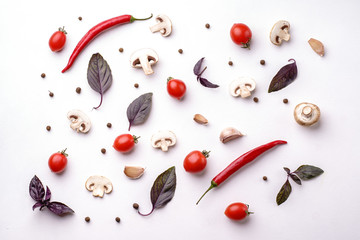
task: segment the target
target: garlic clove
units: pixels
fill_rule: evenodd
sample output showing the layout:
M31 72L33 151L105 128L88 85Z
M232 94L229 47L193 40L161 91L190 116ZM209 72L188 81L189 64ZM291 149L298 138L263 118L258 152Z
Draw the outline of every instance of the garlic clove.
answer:
M137 179L141 177L144 173L145 169L143 167L133 166L125 166L124 170L124 174L131 179Z
M324 45L318 40L311 38L308 41L308 42L313 50L320 56L324 56Z
M220 136L220 141L224 143L228 142L234 139L244 136L240 131L232 127L228 127L221 131Z
M195 114L193 120L194 118L194 121L200 124L206 125L208 122L208 121L203 115L199 114Z

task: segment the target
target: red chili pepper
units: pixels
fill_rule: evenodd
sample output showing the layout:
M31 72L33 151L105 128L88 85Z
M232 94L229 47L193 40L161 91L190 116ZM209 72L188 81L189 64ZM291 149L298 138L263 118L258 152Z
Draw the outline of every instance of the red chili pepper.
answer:
M67 66L62 70L62 74L70 68L81 51L86 47L88 43L101 33L106 30L117 25L127 23L131 23L138 20L145 20L149 19L153 16L151 13L151 16L147 18L141 19L134 18L133 16L129 15L124 15L112 18L104 21L98 24L89 30L78 43L69 59Z
M218 186L234 173L240 169L240 168L254 160L257 157L266 151L280 144L285 144L288 142L281 140L277 140L260 146L247 152L236 159L231 163L221 172L212 179L211 184L211 185L201 197L196 204L198 204L207 192L214 188Z

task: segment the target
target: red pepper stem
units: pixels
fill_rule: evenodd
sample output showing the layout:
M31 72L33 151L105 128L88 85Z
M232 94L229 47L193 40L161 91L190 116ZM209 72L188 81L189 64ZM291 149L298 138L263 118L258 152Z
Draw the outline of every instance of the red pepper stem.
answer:
M210 191L212 189L218 186L214 181L211 181L211 185L206 191L200 198L197 202L196 205L198 205L198 204L203 197L204 197L206 193Z
M140 21L147 20L153 17L153 15L151 12L151 16L146 18L141 18L143 19L134 18L132 15L130 21L131 23L135 21Z

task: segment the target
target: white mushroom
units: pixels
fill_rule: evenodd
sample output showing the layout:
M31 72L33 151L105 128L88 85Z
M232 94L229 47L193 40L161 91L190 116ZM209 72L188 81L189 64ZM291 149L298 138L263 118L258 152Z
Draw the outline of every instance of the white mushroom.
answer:
M86 114L79 110L74 109L74 110L69 111L67 115L68 118L71 122L70 127L74 130L78 132L86 133L90 130L91 126L91 122L89 118Z
M154 148L161 148L161 150L165 152L168 151L168 147L172 146L176 144L176 135L171 131L160 131L152 135L151 139L151 143Z
M270 35L270 39L273 44L277 45L281 45L282 41L288 41L290 40L290 36L289 32L290 28L290 23L284 20L281 20L274 24L274 25L271 30Z
M230 94L235 97L239 97L240 96L243 98L249 97L250 96L252 91L255 90L256 84L256 83L253 78L247 77L240 77L232 81L229 87Z
M168 16L161 14L156 17L157 23L158 24L154 24L156 25L150 27L150 29L152 33L156 32L160 32L162 36L166 37L170 35L172 31L172 23Z
M314 104L305 102L303 103L301 103L296 106L294 112L294 117L297 123L304 126L310 126L314 124L319 121L320 115L320 110L318 106Z
M110 180L105 177L101 176L92 176L88 178L85 184L87 190L93 192L93 196L96 197L103 197L105 193L109 194L108 193L112 192L113 188L113 186Z
M232 127L228 127L228 128L223 129L220 134L220 141L224 143L225 143L232 140L243 136L243 134L238 130Z
M154 50L147 48L143 48L145 49L140 49L136 51L131 55L130 60L131 66L137 68L142 68L145 74L148 75L152 74L154 73L151 67L151 65L152 65L158 62L159 59L157 54Z

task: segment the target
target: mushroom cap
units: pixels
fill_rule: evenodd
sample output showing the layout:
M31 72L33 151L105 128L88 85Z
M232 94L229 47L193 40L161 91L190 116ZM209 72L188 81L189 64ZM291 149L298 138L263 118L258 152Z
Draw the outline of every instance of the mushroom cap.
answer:
M319 107L317 105L310 103L304 102L297 105L294 110L294 117L297 123L304 126L310 126L314 124L319 121L320 115L321 115Z
M159 58L157 53L152 49L148 48L143 48L136 51L130 56L130 60L131 66L137 68L142 68L141 59L145 59L150 63L148 64L152 65L158 62Z
M85 184L86 189L93 192L93 196L96 196L103 197L104 193L108 193L112 192L113 188L113 186L110 180L107 178L103 176L100 176L96 175L88 178Z
M172 23L169 17L163 14L159 14L156 18L156 19L158 23L153 26L150 27L151 32L160 32L162 36L166 37L170 35L172 31Z
M78 132L86 133L90 130L91 126L91 122L89 117L84 113L80 110L75 109L71 110L67 113L68 120L69 119L71 122L70 127Z
M273 44L277 45L281 45L282 41L282 40L287 41L291 40L290 39L290 34L288 33L290 28L290 24L289 22L284 20L279 20L281 21L276 22L272 28L270 32L270 40Z
M162 130L152 135L151 140L152 147L156 148L160 148L164 151L167 151L167 147L170 146L172 146L176 144L176 136L172 131L166 130Z
M250 92L256 89L256 83L254 79L250 77L239 77L231 82L229 86L229 90L231 95L235 97L239 97L240 96L244 98L249 96L251 95Z

